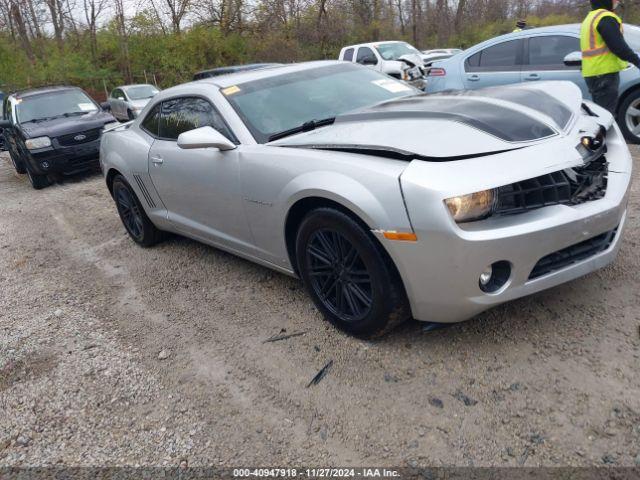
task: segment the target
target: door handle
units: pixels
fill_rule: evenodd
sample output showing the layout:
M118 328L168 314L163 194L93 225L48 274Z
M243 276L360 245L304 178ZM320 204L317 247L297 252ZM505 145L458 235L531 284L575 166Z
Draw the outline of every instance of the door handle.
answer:
M529 74L526 78L525 76L525 80L531 81L540 80L540 76L538 74L532 73L534 74Z
M151 158L151 162L155 165L159 165L163 163L163 161L162 157L158 156L152 156Z
M468 80L471 81L479 81L481 76L473 74L475 75L472 75L468 76Z

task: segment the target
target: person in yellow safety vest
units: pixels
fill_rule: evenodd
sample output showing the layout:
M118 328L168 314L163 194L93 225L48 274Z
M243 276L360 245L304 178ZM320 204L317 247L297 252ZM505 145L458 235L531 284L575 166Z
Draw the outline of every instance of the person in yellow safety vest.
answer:
M518 20L516 24L516 28L514 29L512 33L519 32L525 29L527 24L525 20Z
M612 11L621 3L617 0L591 0L592 11L588 14L581 26L580 39L582 55L582 73L594 102L614 114L616 109L620 79L619 72L623 70L631 63L640 69L640 58L628 45L623 36L623 26L621 18Z

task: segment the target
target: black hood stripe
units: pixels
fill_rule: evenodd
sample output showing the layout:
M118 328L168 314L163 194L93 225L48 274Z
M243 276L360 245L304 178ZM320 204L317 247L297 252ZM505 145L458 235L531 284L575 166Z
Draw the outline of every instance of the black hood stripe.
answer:
M486 97L510 102L519 104L548 116L562 129L566 127L572 116L571 110L564 104L552 96L540 90L516 88L500 88L493 87L480 90L457 91L434 94L434 96L479 97Z
M464 97L452 98L447 98L439 96L424 96L420 95L388 102L351 114L342 115L336 119L336 123L376 120L419 118L448 120L458 122L480 130L508 142L521 142L532 141L552 136L556 133L552 128L538 120L516 110Z

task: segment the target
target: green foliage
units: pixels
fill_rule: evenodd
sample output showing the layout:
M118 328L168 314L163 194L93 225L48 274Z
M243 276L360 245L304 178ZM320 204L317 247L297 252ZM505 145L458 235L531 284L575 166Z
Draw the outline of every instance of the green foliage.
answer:
M260 28L224 35L219 29L197 24L179 34L165 32L151 11L143 11L127 21L127 38L121 38L113 20L97 32L95 53L88 31L66 37L62 51L52 38L33 41L34 61L30 60L18 42L0 33L0 88L8 89L47 84L75 84L98 94L126 82L156 82L163 88L189 80L196 71L219 66L252 62L289 62L328 58L336 58L341 47L347 44L381 38L398 39L402 37L389 19L375 20L365 25L354 22L350 28L347 23L325 18L318 29L318 9L310 9L296 19L280 25L272 25L264 32ZM514 30L514 19L489 22L465 23L460 32L449 35L445 45L439 42L435 33L427 37L419 47L468 47L483 40ZM545 17L527 17L529 26L541 26L576 22L581 20L570 15L550 15ZM403 38L410 41L408 28ZM633 10L629 15L638 16L640 12Z

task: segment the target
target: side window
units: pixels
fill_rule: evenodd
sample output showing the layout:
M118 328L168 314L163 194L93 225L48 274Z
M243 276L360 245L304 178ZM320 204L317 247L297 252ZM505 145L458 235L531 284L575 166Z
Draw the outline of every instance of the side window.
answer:
M579 38L561 35L555 35L553 36L547 36L533 37L529 38L529 69L538 70L550 70L579 69L579 66L575 67L569 67L564 64L564 59L567 54L580 50Z
M141 123L141 128L146 131L151 135L155 137L158 137L159 123L161 103L158 103L149 113Z
M230 139L234 138L220 115L215 109L207 100L196 97L184 97L182 98L174 99L163 102L160 116L159 137L169 140L176 140L181 133L198 128L206 126L211 126Z
M358 50L356 60L357 63L368 63L374 65L378 63L377 57L375 55L373 50L368 47L360 47ZM364 62L364 60L369 60L370 58L371 62Z
M352 61L353 59L354 49L352 48L347 48L349 49L345 50L343 58L344 61Z
M504 42L488 47L477 54L469 58L466 63L466 71L484 71L488 72L495 71L520 71L519 52L522 44L522 40L514 40ZM472 61L478 65L471 65Z
M480 63L481 52L479 52L469 57L466 61L466 66L469 67L479 67ZM469 71L469 68L467 68L467 71Z

